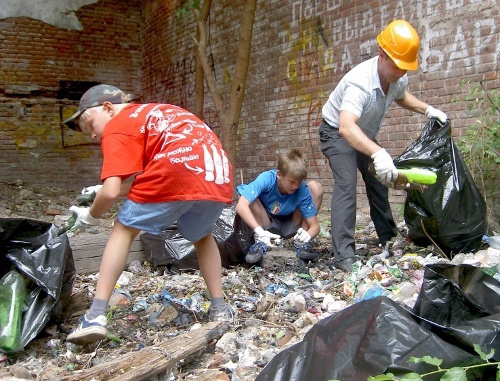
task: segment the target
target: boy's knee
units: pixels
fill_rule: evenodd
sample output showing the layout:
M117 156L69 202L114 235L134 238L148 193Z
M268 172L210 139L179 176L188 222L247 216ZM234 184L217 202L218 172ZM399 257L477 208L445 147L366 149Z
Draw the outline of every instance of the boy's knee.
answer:
M323 187L319 182L315 180L312 180L307 183L307 184L313 197L321 197L323 194Z

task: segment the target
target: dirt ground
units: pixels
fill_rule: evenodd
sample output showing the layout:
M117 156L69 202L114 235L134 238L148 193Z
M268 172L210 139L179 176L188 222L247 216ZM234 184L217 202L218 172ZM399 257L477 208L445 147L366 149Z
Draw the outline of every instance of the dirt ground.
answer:
M258 266L240 265L223 269L223 287L229 302L237 309L237 324L230 325L219 340L213 340L205 351L185 358L172 368L159 373L150 380L215 380L252 381L275 354L300 341L311 326L320 319L333 314L355 302L360 295L345 286L350 282L347 274L331 266L331 244L329 234L329 211L324 207L320 214L322 231L313 244L320 255L318 261L307 263L296 257L291 242L269 252ZM126 279L120 279L113 297L113 306L109 315L109 330L113 335L94 345L81 347L65 342L66 336L76 324L91 300L98 274L81 274L77 276L73 289L74 294L85 295L83 304L66 311L62 321L52 322L20 352L0 356L0 379L47 380L64 376L73 376L75 380L86 370L148 347L163 345L173 338L208 323L207 310L209 305L203 280L197 270L170 271L145 262L131 264L124 273ZM356 235L357 253L363 266L370 266L366 282L377 279L394 287L410 280L424 266L414 258L437 261L443 260L432 249L415 247L402 237L392 245L390 262L376 257L384 251L379 247L366 210L360 210ZM33 188L19 182L0 185L0 218L26 218L53 223L59 227L68 216L67 208L74 203L81 189ZM388 267L399 270L399 275L393 276L387 272ZM401 302L412 304L415 295ZM109 228L101 230L98 234L109 234ZM111 219L116 210L103 217ZM412 255L411 261L404 260L406 254ZM403 221L398 221L400 228L404 230ZM164 298L170 298L166 304Z

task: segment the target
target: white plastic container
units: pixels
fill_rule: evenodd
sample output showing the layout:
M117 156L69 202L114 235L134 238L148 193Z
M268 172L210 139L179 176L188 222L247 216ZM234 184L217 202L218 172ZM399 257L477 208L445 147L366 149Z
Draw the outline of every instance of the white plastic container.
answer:
M489 246L492 248L496 249L500 249L500 236L496 235L498 236L490 236L489 239Z

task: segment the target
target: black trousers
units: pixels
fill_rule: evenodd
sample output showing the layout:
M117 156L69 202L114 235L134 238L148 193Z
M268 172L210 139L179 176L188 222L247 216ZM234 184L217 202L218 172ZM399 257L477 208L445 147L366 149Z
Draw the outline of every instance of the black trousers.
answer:
M388 199L388 188L377 180L368 170L368 164L372 162L371 158L352 148L340 134L338 129L331 127L324 120L319 129L321 151L328 158L334 179L334 184L331 203L331 224L332 244L334 252L335 262L354 257L355 253L355 241L354 237L356 221L356 206L357 169L361 174L364 182L370 209L370 215L379 239L382 244L398 234Z

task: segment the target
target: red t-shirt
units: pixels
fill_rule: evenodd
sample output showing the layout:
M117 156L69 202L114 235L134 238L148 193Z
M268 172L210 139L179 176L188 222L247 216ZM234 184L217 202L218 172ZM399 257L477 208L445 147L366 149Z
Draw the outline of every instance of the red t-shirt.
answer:
M193 114L177 106L166 104L131 104L120 111L105 127L101 142L103 157L101 180L118 175L123 180L136 174L128 199L139 203L187 200L211 200L230 204L232 200L232 167L218 138L211 129Z

